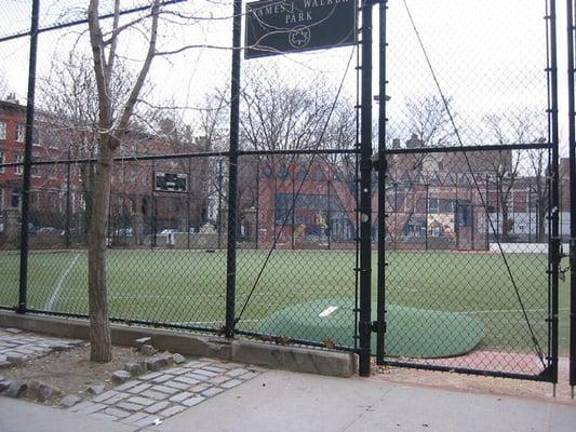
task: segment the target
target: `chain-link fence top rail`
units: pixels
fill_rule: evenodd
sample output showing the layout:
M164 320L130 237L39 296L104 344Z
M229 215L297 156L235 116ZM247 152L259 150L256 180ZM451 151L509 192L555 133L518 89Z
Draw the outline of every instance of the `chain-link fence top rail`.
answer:
M551 132L554 120L549 114L549 19L543 20L544 2L484 2L479 6L439 2L401 1L389 5L387 63L387 117L388 176L385 183L386 211L388 331L385 344L391 360L413 365L538 375L550 365L550 344L554 330L550 324L551 296L555 295L549 279L548 241L550 233L551 200L550 183L553 163L548 143L557 144ZM462 146L499 146L481 152L459 151ZM459 358L433 359L467 353ZM451 154L448 147L459 148Z

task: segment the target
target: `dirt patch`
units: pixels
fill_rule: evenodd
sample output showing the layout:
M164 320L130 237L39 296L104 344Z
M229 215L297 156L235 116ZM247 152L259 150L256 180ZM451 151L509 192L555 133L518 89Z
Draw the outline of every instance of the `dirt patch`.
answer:
M113 360L105 365L89 361L90 347L86 345L72 350L52 353L44 357L30 361L22 365L0 370L0 374L9 379L19 379L29 382L36 381L58 390L64 395L72 394L81 395L91 384L104 384L107 390L115 386L111 381L111 376L114 371L123 369L125 363L145 360L146 357L130 348L113 347ZM54 405L59 403L60 397L56 396L51 398L45 403Z
M576 401L571 399L571 390L568 382L568 360L563 358L559 363L559 383L556 387L556 397L553 396L553 385L549 383L500 378L464 375L456 373L428 371L404 368L374 366L372 379L382 381L411 385L415 385L459 391L468 392L484 393L518 397L576 405Z

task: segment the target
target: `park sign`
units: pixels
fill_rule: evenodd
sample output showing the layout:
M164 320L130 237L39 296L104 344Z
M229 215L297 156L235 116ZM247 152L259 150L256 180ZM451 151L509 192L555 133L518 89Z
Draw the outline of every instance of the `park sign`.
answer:
M245 57L248 59L286 53L324 49L355 44L357 40L356 18L357 14L356 0L263 0L246 4Z

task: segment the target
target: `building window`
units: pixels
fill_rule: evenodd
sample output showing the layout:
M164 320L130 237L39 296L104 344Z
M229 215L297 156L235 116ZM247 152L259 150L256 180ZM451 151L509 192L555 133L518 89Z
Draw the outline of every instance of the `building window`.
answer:
M16 141L19 143L24 143L25 141L26 129L26 125L24 124L17 124L16 133ZM32 144L35 145L39 145L39 140L38 129L34 127L32 129Z
M20 204L20 190L18 189L13 189L11 192L10 199L10 203L9 203L11 208L19 208Z
M16 133L16 141L20 143L24 143L25 139L25 129L26 131L25 125L21 124L17 124Z
M23 165L18 165L16 166L15 167L15 174L18 175L22 175L23 173ZM15 157L15 162L20 164L24 164L23 163L24 160L23 155L17 154Z
M5 162L4 157L4 153L0 151L0 165L4 164ZM0 173L4 173L5 172L5 168L1 166L0 167Z
M0 121L0 140L5 140L6 138L6 127L7 127L5 122L4 121Z

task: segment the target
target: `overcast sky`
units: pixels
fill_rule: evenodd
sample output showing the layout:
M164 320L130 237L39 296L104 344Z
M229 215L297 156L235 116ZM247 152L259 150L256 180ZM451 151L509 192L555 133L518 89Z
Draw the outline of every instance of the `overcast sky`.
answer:
M547 105L546 66L545 0L407 0L444 92L450 97L461 128L466 131L467 144L481 144L472 140L483 133L482 117L488 114L506 115L526 108L539 112L544 123ZM391 124L402 125L407 123L405 102L438 94L402 0L389 0L388 41L389 116ZM150 79L155 89L151 97L158 102L174 99L178 106L205 106L205 94L217 87L228 85L231 51L197 48L167 59L156 59ZM280 80L295 86L324 83L327 88L335 88L346 73L346 64L353 48L343 48L243 61L245 76L256 70L260 73L276 69ZM228 47L231 43L231 20L232 2L228 0L194 0L175 8L203 18L184 27L162 23L160 48L199 44ZM76 49L87 51L86 28L78 28L41 34L39 46L38 72L40 79L48 78L51 61L64 58L77 41ZM12 90L23 100L26 92L28 41L24 38L0 44L0 70ZM29 0L2 0L0 7L0 35L26 30ZM43 26L81 16L83 0L41 0ZM564 2L558 2L558 47L562 136L565 136L566 101L565 30ZM144 41L135 34L128 34L121 39L122 53L137 64ZM345 95L352 98L355 93L355 73L351 68L345 86ZM142 5L146 0L126 0L122 6ZM374 68L374 93L377 93L378 68ZM374 41L378 40L377 11L376 7ZM187 109L189 119L194 113Z

